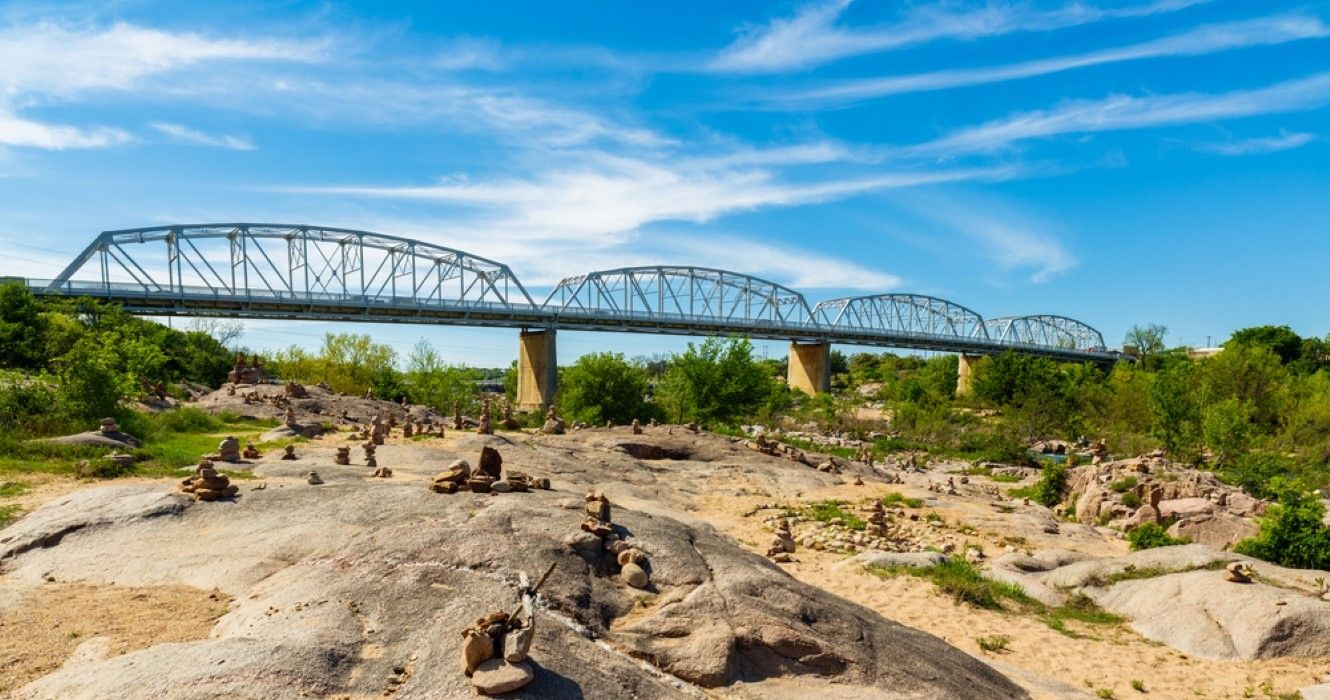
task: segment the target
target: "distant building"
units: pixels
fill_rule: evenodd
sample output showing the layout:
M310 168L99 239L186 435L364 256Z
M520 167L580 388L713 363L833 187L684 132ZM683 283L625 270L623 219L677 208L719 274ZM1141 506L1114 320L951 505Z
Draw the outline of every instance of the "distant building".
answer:
M1203 348L1188 348L1188 356L1193 359L1199 359L1212 357L1222 352L1223 348L1221 347L1207 347Z

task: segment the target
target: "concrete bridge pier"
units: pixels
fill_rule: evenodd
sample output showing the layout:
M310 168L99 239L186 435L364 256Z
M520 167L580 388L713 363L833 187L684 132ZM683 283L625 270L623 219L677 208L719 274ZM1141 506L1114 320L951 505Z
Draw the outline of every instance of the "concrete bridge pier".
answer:
M967 355L963 353L957 355L958 361L958 375L955 395L959 397L969 395L972 390L971 382L974 365L983 357L976 355Z
M791 344L788 363L787 380L789 386L810 395L828 392L830 388L830 343L824 342L803 343L796 341Z
M557 388L557 368L556 333L553 329L543 330L524 330L519 333L519 354L517 372L517 387L516 408L523 411L542 410L553 402Z

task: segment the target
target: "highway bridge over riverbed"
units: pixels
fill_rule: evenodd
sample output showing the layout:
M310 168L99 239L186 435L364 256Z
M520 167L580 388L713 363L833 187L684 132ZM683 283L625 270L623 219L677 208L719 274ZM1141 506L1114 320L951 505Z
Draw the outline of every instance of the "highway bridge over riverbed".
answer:
M1112 364L1123 356L1107 348L1100 332L1079 320L1057 315L1027 315L986 318L964 306L932 296L894 293L831 299L811 305L799 291L740 272L681 265L632 267L591 272L561 280L543 301L536 302L507 265L458 250L420 241L364 231L289 224L228 223L161 226L103 232L55 280L25 280L33 293L43 296L86 297L115 302L135 314L504 327L520 329L518 405L526 410L546 403L554 396L557 364L555 337L559 329L688 335L738 335L791 342L789 384L812 394L829 389L830 345L839 344L952 352L960 354L961 388L968 386L969 364L977 357L1009 350L1066 361Z

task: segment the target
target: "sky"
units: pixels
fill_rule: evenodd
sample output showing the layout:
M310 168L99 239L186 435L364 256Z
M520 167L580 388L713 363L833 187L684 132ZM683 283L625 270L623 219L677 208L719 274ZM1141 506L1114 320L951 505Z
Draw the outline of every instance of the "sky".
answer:
M1133 324L1162 323L1174 344L1207 345L1251 324L1287 324L1303 335L1326 336L1330 291L1330 3L1221 0L644 3L534 2L103 2L0 3L0 274L51 279L101 231L166 224L234 221L299 223L377 231L436 243L505 262L537 299L565 276L628 265L691 264L750 273L801 290L811 302L850 295L911 291L946 298L988 316L1058 313L1094 325L1114 347ZM364 331L404 353L424 337L453 362L504 367L517 355L516 333L508 330L246 321L244 343L256 348L315 346L326 331ZM559 335L560 361L603 349L638 356L679 350L687 339L565 332ZM762 342L759 352L777 357L785 347Z

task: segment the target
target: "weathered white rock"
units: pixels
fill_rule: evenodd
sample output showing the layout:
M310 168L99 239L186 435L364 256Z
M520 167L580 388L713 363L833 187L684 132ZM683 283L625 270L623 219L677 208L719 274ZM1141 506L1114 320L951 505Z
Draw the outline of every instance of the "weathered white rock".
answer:
M513 691L528 685L534 678L535 674L530 664L525 661L514 663L496 657L480 664L471 677L473 685L478 692L488 695L497 695Z

